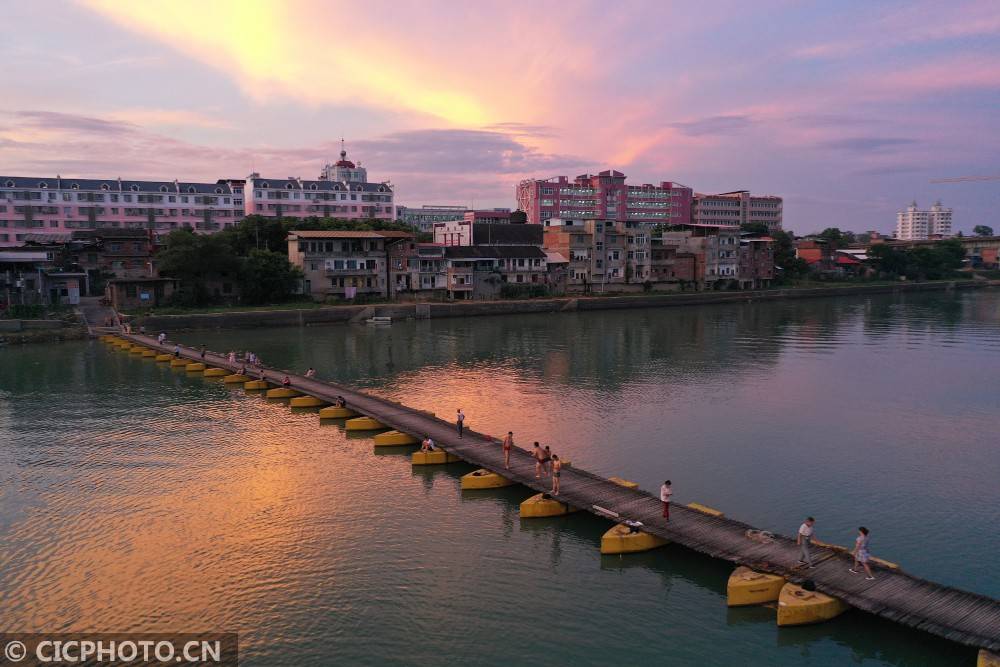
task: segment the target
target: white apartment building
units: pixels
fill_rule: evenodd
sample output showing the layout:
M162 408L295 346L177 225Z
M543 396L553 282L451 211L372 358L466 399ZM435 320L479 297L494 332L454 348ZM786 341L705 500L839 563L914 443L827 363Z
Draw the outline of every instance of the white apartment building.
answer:
M915 201L903 211L897 212L897 219L895 237L900 240L924 240L934 238L949 238L952 234L952 209L943 207L942 203L938 201L928 210L919 210Z
M725 226L738 226L742 224L760 223L766 225L770 231L782 230L783 212L783 198L772 195L753 195L748 191L736 191L718 194L706 194L698 193L694 195L692 205L692 223Z

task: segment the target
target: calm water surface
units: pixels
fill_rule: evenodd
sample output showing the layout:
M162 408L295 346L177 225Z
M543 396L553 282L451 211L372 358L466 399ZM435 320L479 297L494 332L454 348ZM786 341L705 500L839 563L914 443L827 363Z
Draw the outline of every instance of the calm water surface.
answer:
M674 546L624 558L599 556L598 539L609 523L587 515L521 522L516 505L530 493L521 488L461 493L458 478L471 467L411 468L404 449L375 453L370 441L301 411L87 342L0 349L0 617L8 630L237 630L245 665L422 664L973 665L976 652L854 611L824 625L777 630L773 608L726 609L724 590L731 567ZM819 539L848 544L860 523L872 529L872 551L922 576L1000 597L1000 536L995 526L1000 498L1000 391L1000 293L986 292L833 299L780 303L408 322L385 328L328 327L186 334L182 340L217 350L252 349L272 366L319 373L448 417L463 406L471 427L496 434L511 429L522 446L536 439L593 471L633 479L649 490L670 476L678 500L703 502L759 526L791 534L806 513L816 515Z

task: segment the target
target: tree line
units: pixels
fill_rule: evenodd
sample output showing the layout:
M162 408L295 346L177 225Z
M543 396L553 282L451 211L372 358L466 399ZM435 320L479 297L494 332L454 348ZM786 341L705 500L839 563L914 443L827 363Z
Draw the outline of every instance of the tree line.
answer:
M172 305L191 307L208 305L235 298L241 303L256 305L286 301L293 298L302 277L301 271L288 261L287 238L291 231L403 231L416 233L411 226L394 221L366 220L270 218L252 214L233 226L214 234L202 235L187 229L177 229L167 235L155 258L161 275L179 280L179 289L173 294ZM231 298L220 291L221 283L236 287Z

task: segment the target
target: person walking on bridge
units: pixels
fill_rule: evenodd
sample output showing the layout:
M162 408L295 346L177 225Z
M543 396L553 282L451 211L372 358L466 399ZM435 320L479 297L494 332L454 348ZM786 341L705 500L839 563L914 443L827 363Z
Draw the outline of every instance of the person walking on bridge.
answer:
M203 361L204 360L206 356L206 347L202 344L200 351L200 357Z
M510 467L509 463L511 450L513 445L513 435L512 431L508 431L507 435L504 438L502 444L502 449L504 457L504 465L505 469L509 469Z
M812 561L810 545L814 535L814 528L815 520L813 516L808 516L799 529L797 536L797 543L800 549L800 554L799 563L805 565L810 569L815 567Z
M544 458L543 462L545 470L545 476L552 476L552 455L550 447L546 445L544 448Z
M175 344L173 353L175 358L179 358L180 356L180 348L179 344Z
M456 425L458 434L460 438L464 438L464 424L465 416L461 408L457 409L456 421Z
M661 487L660 492L660 498L663 505L663 517L669 521L669 511L673 490L672 492L671 480L666 480Z
M163 346L166 340L166 336L165 332L162 332L158 334L157 339L158 345Z
M314 368L311 367L306 371L305 376L307 378L314 378L316 374L316 372Z
M868 547L869 541L869 530L863 526L858 529L859 532L855 542L855 547L853 551L854 561L853 566L848 570L853 574L858 574L858 565L863 566L864 570L867 575L865 580L874 580L875 578L870 568Z

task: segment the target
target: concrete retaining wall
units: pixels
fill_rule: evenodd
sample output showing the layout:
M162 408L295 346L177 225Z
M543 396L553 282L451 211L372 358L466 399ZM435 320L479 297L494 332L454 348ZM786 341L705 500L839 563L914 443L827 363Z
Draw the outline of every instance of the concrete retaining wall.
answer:
M391 304L326 307L308 310L249 311L204 314L149 316L136 318L132 326L144 325L149 332L186 330L321 325L347 322L353 318L365 319L371 316L387 316L395 319L457 317L569 311L678 306L765 300L792 299L901 292L959 289L985 286L981 281L950 281L946 282L904 283L888 285L857 285L804 289L777 289L754 291L701 292L662 294L645 294L630 296L577 297L500 301L462 301L445 303Z
M18 332L26 330L57 329L64 327L66 323L61 320L24 320L14 319L8 320L0 319L0 332Z

